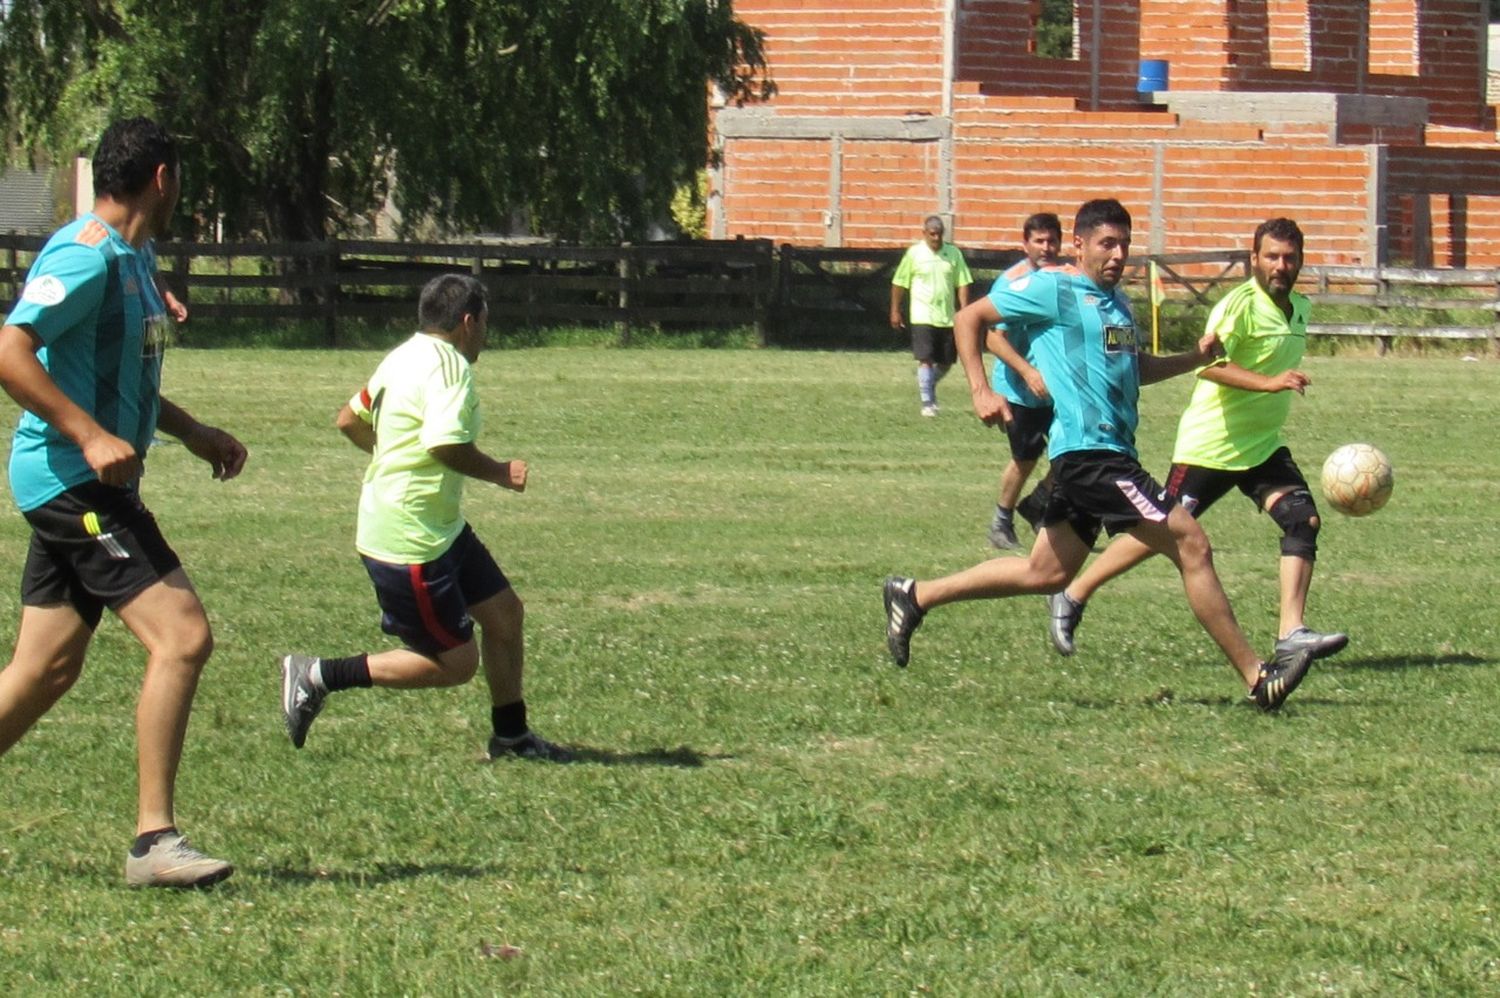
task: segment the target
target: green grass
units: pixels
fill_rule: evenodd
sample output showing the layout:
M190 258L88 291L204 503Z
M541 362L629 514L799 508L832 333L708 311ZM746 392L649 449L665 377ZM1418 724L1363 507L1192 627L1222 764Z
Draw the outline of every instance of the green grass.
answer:
M212 893L128 892L120 872L134 817L133 705L142 666L135 642L108 618L79 686L0 763L0 987L13 994L1186 994L1482 994L1500 990L1495 894L1500 648L1493 597L1500 583L1500 465L1492 425L1500 365L1443 359L1309 358L1314 387L1295 403L1289 441L1311 474L1337 443L1368 439L1393 456L1398 486L1389 507L1365 521L1328 517L1309 621L1352 632L1351 648L1315 670L1278 716L1246 709L1239 681L1191 619L1169 565L1146 564L1095 599L1072 660L1050 652L1040 598L946 607L926 619L905 672L885 655L878 583L892 570L931 576L981 560L1003 443L971 418L956 377L941 386L942 418L919 419L909 358L897 354L551 349L492 351L479 364L488 448L533 463L527 494L471 487L466 509L528 603L529 712L543 735L584 747L584 765L481 762L488 717L483 689L339 694L295 753L281 730L274 657L290 649L330 654L384 647L368 585L350 546L361 459L331 428L331 415L376 363L375 352L176 350L167 358L167 394L240 434L253 453L241 480L220 485L173 444L154 450L144 490L209 606L219 645L201 688L178 790L183 828L240 870ZM1254 643L1268 649L1275 624L1275 529L1232 497L1206 519L1225 584ZM1149 468L1162 472L1189 384L1183 379L1144 391L1142 450ZM5 572L18 575L27 531L7 501L0 513ZM15 584L0 588L0 627L16 621Z

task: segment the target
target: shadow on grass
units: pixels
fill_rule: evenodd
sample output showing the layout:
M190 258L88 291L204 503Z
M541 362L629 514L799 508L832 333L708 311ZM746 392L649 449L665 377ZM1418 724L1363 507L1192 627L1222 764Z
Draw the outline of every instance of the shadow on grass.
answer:
M1437 656L1414 655L1405 657L1385 656L1355 657L1345 656L1319 661L1316 668L1359 669L1382 671L1416 668L1433 668L1451 666L1485 666L1495 664L1495 659L1463 652Z
M634 752L621 752L588 746L573 745L569 747L574 751L574 764L592 764L608 766L655 766L685 768L700 768L710 761L732 759L733 755L706 755L686 746L680 746L674 749L658 748Z
M325 883L356 886L373 886L429 876L453 880L498 878L514 872L502 866L443 863L418 864L404 863L377 863L367 869L352 871L348 870L271 868L263 870L246 870L250 875L258 874L272 880L287 884L310 884Z

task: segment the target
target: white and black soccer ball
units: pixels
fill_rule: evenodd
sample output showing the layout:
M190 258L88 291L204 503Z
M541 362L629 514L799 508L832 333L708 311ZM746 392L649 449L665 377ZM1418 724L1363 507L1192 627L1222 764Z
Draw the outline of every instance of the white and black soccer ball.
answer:
M1321 485L1324 497L1333 508L1348 516L1361 517L1377 511L1386 504L1391 495L1394 481L1393 467L1387 455L1373 445L1362 443L1353 443L1339 447L1327 459L1322 468Z

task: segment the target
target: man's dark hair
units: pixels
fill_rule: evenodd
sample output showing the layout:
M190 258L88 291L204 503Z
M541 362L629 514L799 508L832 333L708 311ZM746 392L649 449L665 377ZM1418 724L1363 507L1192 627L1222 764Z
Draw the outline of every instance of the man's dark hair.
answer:
M487 302L486 288L477 278L463 274L444 274L430 280L423 288L419 302L419 323L423 329L435 329L448 332L458 328L465 314L477 316L485 309Z
M1258 254L1264 236L1270 235L1273 239L1294 244L1299 255L1303 254L1304 235L1294 220L1283 217L1270 219L1260 224L1255 230L1253 242L1253 251Z
M92 167L95 195L119 199L139 194L150 184L159 166L166 165L175 175L179 168L179 155L175 139L160 125L148 117L135 117L112 123L102 135L94 155Z
M1118 200L1112 198L1091 200L1083 203L1075 217L1074 235L1086 235L1102 225L1113 225L1131 229L1132 223L1130 214Z
M1060 219L1055 213L1047 212L1037 212L1028 217L1023 224L1023 241L1029 239L1032 233L1039 231L1055 233L1061 241L1062 231Z

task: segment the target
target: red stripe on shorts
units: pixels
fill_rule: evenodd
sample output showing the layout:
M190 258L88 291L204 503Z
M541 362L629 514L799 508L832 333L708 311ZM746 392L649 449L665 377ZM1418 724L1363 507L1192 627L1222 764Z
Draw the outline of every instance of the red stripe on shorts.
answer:
M446 650L465 644L464 640L448 632L438 619L419 563L408 566L413 592L422 622L428 633Z

